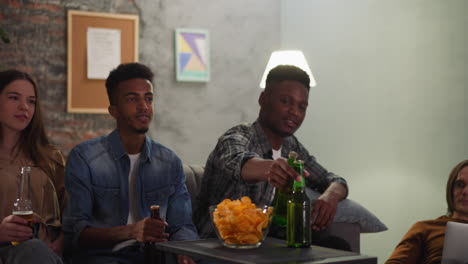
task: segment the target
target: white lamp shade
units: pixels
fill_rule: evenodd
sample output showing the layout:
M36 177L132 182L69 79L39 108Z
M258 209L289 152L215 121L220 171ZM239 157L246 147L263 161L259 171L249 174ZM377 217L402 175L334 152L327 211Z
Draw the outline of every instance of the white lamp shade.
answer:
M316 82L308 65L304 55L302 51L296 50L282 50L280 51L274 51L271 55L269 60L260 83L260 88L265 88L266 82L266 78L270 70L275 67L279 65L293 65L300 68L306 72L309 76L310 80L310 86L312 87L316 86Z

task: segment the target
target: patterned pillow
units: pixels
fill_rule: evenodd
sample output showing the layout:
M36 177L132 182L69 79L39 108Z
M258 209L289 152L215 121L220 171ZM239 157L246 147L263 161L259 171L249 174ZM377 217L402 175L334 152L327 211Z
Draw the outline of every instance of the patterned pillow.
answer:
M333 222L358 223L361 228L361 233L367 233L380 232L388 230L387 226L377 218L374 214L358 203L350 199L346 199L339 202L337 207L337 211ZM309 188L306 188L306 192L311 201L316 200L321 194Z

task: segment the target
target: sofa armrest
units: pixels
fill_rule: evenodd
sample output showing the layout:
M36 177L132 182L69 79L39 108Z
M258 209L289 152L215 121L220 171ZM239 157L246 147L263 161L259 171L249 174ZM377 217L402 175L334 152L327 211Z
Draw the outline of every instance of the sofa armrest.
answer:
M327 229L329 234L335 236L339 237L345 240L350 245L351 249L351 251L356 253L360 253L360 234L361 232L360 225L356 223L355 223L334 222Z

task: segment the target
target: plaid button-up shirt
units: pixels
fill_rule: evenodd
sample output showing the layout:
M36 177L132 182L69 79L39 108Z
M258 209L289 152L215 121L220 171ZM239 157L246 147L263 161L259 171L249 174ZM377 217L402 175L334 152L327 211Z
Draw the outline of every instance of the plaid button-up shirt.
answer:
M197 197L197 203L194 214L194 221L202 238L211 237L215 235L214 230L212 226L208 209L210 205L216 205L226 198L234 199L238 199L243 196L249 196L256 205L271 205L275 194L275 188L266 181L250 184L244 181L241 176L241 170L245 162L251 158L256 157L267 159L272 159L272 148L266 135L257 120L251 124L242 124L232 128L219 138L217 145L208 158L200 191ZM334 174L329 172L319 164L293 135L284 139L281 149L281 156L286 158L290 151L294 151L298 153L299 159L304 160L304 167L310 173L309 177L305 178L307 186L321 193L325 191L332 182L337 181L343 184L347 189L347 184L344 179Z

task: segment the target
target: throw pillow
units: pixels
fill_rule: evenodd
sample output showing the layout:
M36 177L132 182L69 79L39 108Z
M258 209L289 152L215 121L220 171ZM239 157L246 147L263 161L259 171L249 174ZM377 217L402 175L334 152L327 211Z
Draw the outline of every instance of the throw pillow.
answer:
M367 233L380 232L388 230L387 226L382 222L374 214L358 203L350 199L346 199L339 202L337 206L337 211L333 222L358 223L361 228L361 233ZM306 188L306 192L309 198L312 201L316 200L321 194L309 188Z

